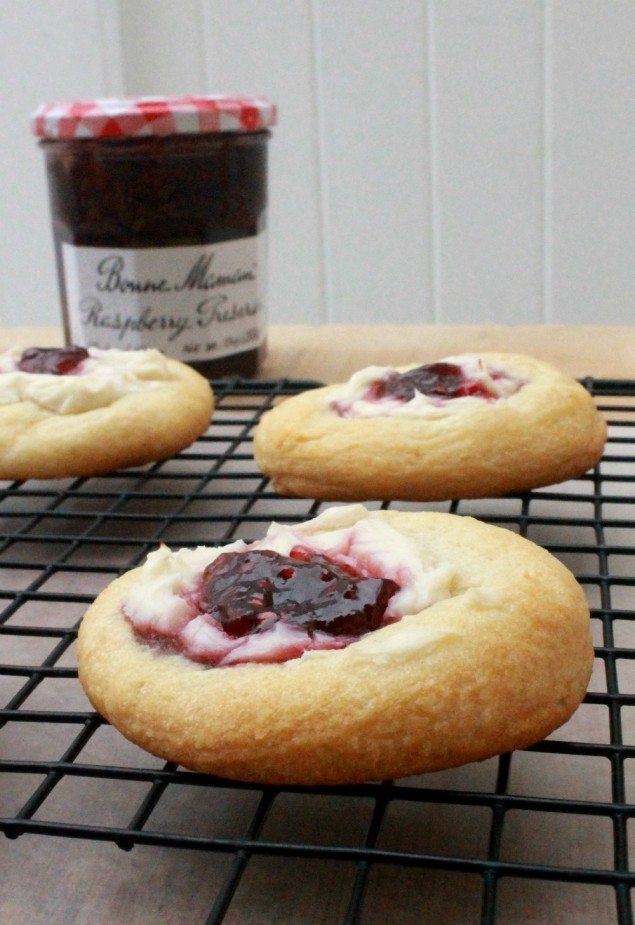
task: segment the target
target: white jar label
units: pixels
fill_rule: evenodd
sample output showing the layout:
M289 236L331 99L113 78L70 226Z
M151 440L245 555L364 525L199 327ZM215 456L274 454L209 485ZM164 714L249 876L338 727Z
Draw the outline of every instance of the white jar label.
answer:
M126 349L154 347L177 359L194 362L218 358L256 348L265 337L266 231L256 236L209 245L130 249L77 246L62 242L62 259L71 339L76 345Z

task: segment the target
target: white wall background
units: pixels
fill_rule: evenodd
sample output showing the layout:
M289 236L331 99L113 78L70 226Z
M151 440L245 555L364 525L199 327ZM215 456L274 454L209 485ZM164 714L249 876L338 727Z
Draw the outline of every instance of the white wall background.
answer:
M0 324L57 324L59 315L43 162L28 128L28 114L42 101L96 96L196 92L266 93L280 105L280 123L270 149L271 319L278 322L365 322L628 323L634 321L635 159L635 0L178 0L0 0L0 194L3 212L0 239Z

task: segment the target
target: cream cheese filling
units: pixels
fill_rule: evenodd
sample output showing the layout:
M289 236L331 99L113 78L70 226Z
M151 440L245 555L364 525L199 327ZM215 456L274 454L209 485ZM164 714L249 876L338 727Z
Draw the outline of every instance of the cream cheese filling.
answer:
M221 547L201 547L172 551L166 545L149 554L123 601L123 611L137 630L145 634L177 636L199 613L189 597L196 589L203 570L222 553L250 550L272 550L286 556L297 545L355 567L362 572L391 579L399 584L400 590L391 599L387 612L389 618L401 620L451 596L455 573L452 568L432 560L426 561L404 536L383 520L367 517L367 511L361 504L329 509L312 520L293 526L272 523L265 537L248 545L240 541ZM430 632L418 626L408 627L405 619L399 626L399 639L395 638L396 623L362 636L355 647L374 638L366 653L373 657L382 652L381 638L385 639L387 652L411 652L421 645L430 643ZM302 657L324 655L320 652L306 652Z
M385 381L392 375L399 372L393 367L370 366L358 371L338 390L329 394L327 400L329 405L343 411L346 417L367 418L385 416L438 418L447 416L468 407L476 407L483 404L483 398L471 395L448 399L428 396L416 391L412 399L406 402L388 397L372 401L365 400L364 396L374 383ZM460 355L443 358L437 362L454 364L461 367L466 377L481 383L498 399L505 399L516 393L523 383L511 373L501 369L496 369L497 377L493 378L490 369L483 360L476 355Z
M171 378L166 358L156 349L126 351L113 349L103 350L92 347L88 348L89 357L80 364L77 371L66 375L60 375L22 372L17 367L24 348L15 347L0 354L0 406L29 400L46 410L61 414L76 414L108 406L126 394L154 389Z

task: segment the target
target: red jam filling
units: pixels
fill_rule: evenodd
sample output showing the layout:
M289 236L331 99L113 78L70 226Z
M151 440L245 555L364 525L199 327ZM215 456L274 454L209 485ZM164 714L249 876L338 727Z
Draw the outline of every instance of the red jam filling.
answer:
M25 349L16 365L19 370L28 373L62 375L76 372L83 361L90 357L87 349L77 346L71 346L66 348L48 348L34 347Z
M390 579L360 576L351 569L341 567L320 554L312 555L301 547L295 547L289 557L267 550L222 554L204 570L200 607L233 638L264 632L279 623L302 629L311 636L316 631L335 636L360 636L381 626L390 599L400 587Z
M379 401L386 398L407 402L413 398L416 392L441 399L450 399L467 396L475 396L488 400L495 400L498 396L492 392L479 380L466 376L462 368L455 364L443 362L428 364L400 374L391 373L386 380L373 383L364 399L368 401ZM498 374L490 372L491 377L496 378Z

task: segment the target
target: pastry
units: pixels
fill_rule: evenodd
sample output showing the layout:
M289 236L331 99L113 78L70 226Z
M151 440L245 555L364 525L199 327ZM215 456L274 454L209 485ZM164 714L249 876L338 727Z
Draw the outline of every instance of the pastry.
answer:
M272 479L274 489L281 494L330 500L397 499L416 501L497 496L580 476L600 458L606 437L606 425L588 392L580 384L546 363L523 356L500 354L453 356L427 366L397 370L387 367L372 367L359 371L346 383L308 391L287 400L263 416L255 435L255 459L261 470Z
M398 777L454 766L529 745L550 733L570 716L584 696L593 660L587 600L570 572L549 553L507 530L451 514L366 510L361 504L331 508L313 520L293 527L273 524L264 539L247 545L241 540L223 548L160 549L150 554L145 564L115 580L90 607L81 624L78 645L79 678L94 707L128 738L156 755L197 771L263 783L332 784Z
M65 348L14 348L0 354L0 479L44 479L71 476L90 476L165 458L191 444L208 427L213 407L213 394L206 380L186 365L165 357L155 349L127 351L69 347Z

